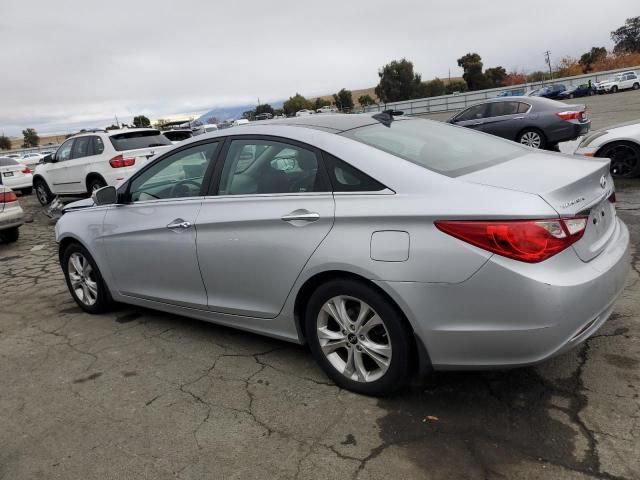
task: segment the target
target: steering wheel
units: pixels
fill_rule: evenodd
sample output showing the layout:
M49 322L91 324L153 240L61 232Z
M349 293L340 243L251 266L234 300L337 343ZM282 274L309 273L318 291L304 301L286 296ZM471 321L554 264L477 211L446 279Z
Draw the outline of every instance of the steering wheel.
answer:
M172 187L171 192L171 197L177 197L190 196L190 189L185 187L190 184L195 186L198 191L200 190L201 184L194 180L190 179L186 179L178 182Z

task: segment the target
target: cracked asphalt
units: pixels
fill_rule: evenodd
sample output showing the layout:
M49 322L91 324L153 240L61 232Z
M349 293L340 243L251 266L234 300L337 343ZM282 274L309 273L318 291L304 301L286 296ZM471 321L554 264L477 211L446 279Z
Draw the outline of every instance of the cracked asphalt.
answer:
M630 228L634 246L633 269L613 315L603 328L581 347L534 368L485 372L435 373L424 385L414 385L386 399L366 398L335 387L315 365L306 348L181 317L125 306L107 315L89 316L76 307L67 291L58 263L52 225L33 196L19 199L34 221L23 226L17 244L0 246L0 479L135 479L277 479L398 479L584 479L640 479L640 266L640 180L618 183L618 212Z

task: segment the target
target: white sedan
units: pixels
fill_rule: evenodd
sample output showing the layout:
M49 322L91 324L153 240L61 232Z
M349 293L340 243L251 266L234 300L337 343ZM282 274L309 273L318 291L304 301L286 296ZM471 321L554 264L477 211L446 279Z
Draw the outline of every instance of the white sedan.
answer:
M34 153L30 153L24 154L21 158L17 159L24 165L26 165L32 167L38 164L42 159L45 155L41 153L37 153L33 152Z
M635 121L606 129L594 131L585 136L578 146L574 153L578 155L593 157L611 158L611 175L618 178L632 178L640 175L640 121Z
M8 157L0 157L0 171L1 183L14 190L18 190L24 195L31 194L33 187L33 178L31 169L16 159Z

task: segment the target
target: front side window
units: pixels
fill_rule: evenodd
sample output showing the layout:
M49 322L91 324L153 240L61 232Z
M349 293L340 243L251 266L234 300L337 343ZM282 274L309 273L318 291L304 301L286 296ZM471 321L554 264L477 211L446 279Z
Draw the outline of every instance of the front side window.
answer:
M316 154L311 150L277 141L259 139L251 140L233 140L230 145L225 159L220 182L219 195L276 194L316 192L329 190L324 177L321 172Z
M476 105L470 108L463 112L457 117L456 116L456 121L467 121L471 120L480 119L484 117L486 106L486 104L479 104L481 105Z
M136 202L163 199L192 197L201 195L203 180L208 167L214 159L218 145L218 142L195 146L178 152L154 164L143 172L132 181L129 189L131 202Z
M73 145L75 139L71 139L63 143L56 153L55 156L57 162L65 161L71 158L71 154Z
M527 152L526 148L512 142L464 128L459 128L440 122L418 119L394 120L389 127L379 123L349 130L339 134L384 151L433 171L452 177L468 173L515 158Z

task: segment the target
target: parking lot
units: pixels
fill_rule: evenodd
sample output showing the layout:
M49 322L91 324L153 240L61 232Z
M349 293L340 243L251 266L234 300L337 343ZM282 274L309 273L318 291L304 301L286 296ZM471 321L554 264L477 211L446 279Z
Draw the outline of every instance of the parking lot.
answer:
M103 317L84 314L70 298L59 265L52 223L33 196L19 198L32 222L23 225L18 243L0 246L0 371L4 380L0 402L0 479L60 478L240 478L479 478L588 478L640 478L640 260L637 249L640 237L640 179L618 183L618 212L632 231L633 268L625 291L608 323L583 346L536 367L504 371L436 373L423 384L416 384L387 399L366 398L335 387L316 366L309 352L303 347L181 317L125 306ZM572 100L590 105L594 130L633 119L640 109L640 94L632 92Z

